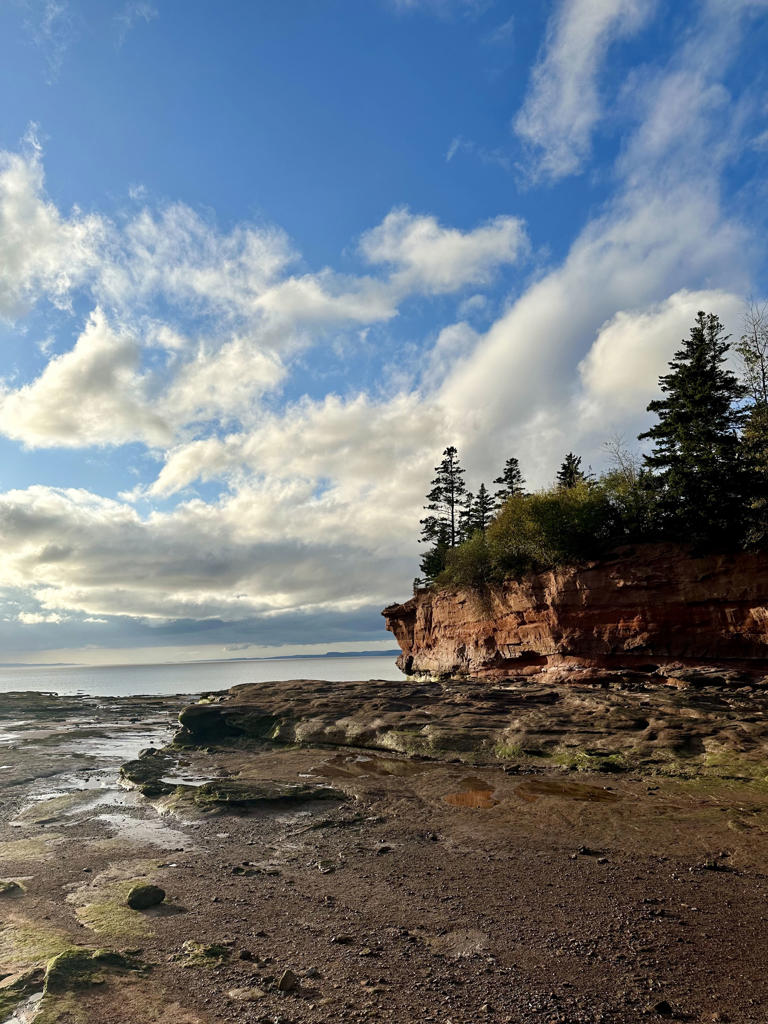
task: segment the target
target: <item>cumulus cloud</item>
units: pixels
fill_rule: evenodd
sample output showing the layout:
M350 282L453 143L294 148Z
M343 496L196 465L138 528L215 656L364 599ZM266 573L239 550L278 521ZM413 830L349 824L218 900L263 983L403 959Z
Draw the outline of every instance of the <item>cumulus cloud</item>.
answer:
M468 232L442 227L434 217L413 215L407 208L391 211L379 226L366 233L361 240L362 254L372 264L386 264L395 267L393 281L402 291L420 291L436 294L454 291L466 285L488 283L493 272L502 265L516 262L527 251L528 243L522 220L509 216L500 216Z
M153 445L169 444L173 433L167 422L153 412L147 391L147 378L139 372L139 348L135 339L128 333L111 329L102 311L98 309L92 313L84 330L71 351L51 358L41 375L33 382L13 390L0 390L0 431L33 447L53 447L123 443L128 440L138 440Z
M521 220L506 215L467 232L440 225L435 218L397 209L361 238L360 251L374 273L340 274L329 268L297 274L298 256L286 235L278 228L241 225L223 234L212 221L180 202L154 210L146 206L118 221L74 211L66 218L46 196L39 146L32 139L27 153L0 156L0 241L7 255L0 270L0 315L16 319L37 302L48 300L67 311L76 297L97 305L72 351L53 356L38 378L0 391L0 431L30 446L79 447L142 441L152 446L172 446L206 423L222 426L257 415L259 398L281 387L297 354L332 333L392 321L404 299L414 295L441 295L490 282L497 270L524 257L528 245Z
M579 171L589 153L593 129L603 114L598 84L601 67L611 43L635 33L647 22L655 6L655 0L561 0L558 9L549 22L543 54L532 72L530 87L524 103L514 122L516 133L533 148L533 173L556 179Z
M743 296L718 290L694 291L683 290L642 311L619 311L603 326L578 369L583 391L581 415L599 422L607 417L626 416L628 410L634 410L641 415L648 401L657 395L659 375L666 371L676 341L686 337L698 311L716 311L725 323L738 325L743 311Z
M0 522L7 554L0 569L0 586L32 588L42 616L78 613L95 618L120 615L159 620L183 618L222 618L230 620L289 612L299 614L332 607L341 612L380 603L406 569L405 560L392 559L390 551L363 552L350 537L330 543L321 535L310 548L293 528L284 534L274 527L277 515L292 521L290 495L254 490L210 505L194 500L166 514L155 513L143 521L130 506L79 491L37 487L0 495ZM372 562L378 573L371 575L366 569Z

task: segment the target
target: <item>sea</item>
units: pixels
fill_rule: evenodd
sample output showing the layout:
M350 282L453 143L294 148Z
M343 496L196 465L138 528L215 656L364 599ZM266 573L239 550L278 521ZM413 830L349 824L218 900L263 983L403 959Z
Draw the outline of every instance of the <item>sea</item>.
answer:
M63 695L121 696L191 694L226 689L237 684L296 679L311 679L335 681L378 679L396 681L406 678L396 667L393 653L380 655L284 658L234 661L217 661L146 665L86 666L17 666L0 668L0 694L16 691L48 692Z

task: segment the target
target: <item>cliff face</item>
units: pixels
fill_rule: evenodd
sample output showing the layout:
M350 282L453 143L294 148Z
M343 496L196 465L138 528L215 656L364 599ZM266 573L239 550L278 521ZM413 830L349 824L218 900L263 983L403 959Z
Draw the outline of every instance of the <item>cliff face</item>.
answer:
M466 590L420 591L410 601L384 609L386 624L403 650L397 663L408 675L495 678L562 669L563 674L604 670L655 671L668 675L694 667L768 677L768 553L695 557L672 545L647 545L620 550L612 558L577 568L560 568L490 588L484 595Z

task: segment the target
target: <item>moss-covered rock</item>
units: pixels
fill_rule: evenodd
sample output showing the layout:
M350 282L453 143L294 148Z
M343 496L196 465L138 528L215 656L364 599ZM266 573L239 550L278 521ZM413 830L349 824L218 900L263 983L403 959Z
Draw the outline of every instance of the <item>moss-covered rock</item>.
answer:
M214 966L219 964L230 957L231 951L227 945L219 943L205 944L192 940L188 940L183 943L181 956L184 966Z
M282 783L269 780L251 780L222 779L196 787L191 787L190 795L197 806L205 810L214 810L230 807L241 810L265 804L287 802L302 802L311 800L346 799L346 794L330 787L313 784Z
M134 886L129 890L126 901L128 906L132 909L138 911L145 910L158 905L164 901L166 894L165 890L158 886L150 884L140 884Z
M25 890L22 884L12 880L8 881L0 880L0 897L4 898L11 897L18 897L23 895Z

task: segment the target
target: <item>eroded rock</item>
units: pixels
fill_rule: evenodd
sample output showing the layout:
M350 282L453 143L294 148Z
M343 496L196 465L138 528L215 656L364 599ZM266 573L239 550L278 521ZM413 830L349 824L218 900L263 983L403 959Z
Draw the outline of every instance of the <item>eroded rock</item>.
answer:
M469 590L422 590L406 602L385 608L386 627L394 634L402 651L397 663L406 674L424 677L471 677L493 679L555 670L562 678L609 677L611 672L636 673L640 681L654 671L677 685L734 685L741 681L768 676L768 552L746 552L696 557L686 549L664 543L622 549L609 558L577 567L560 568L491 587L480 593Z

